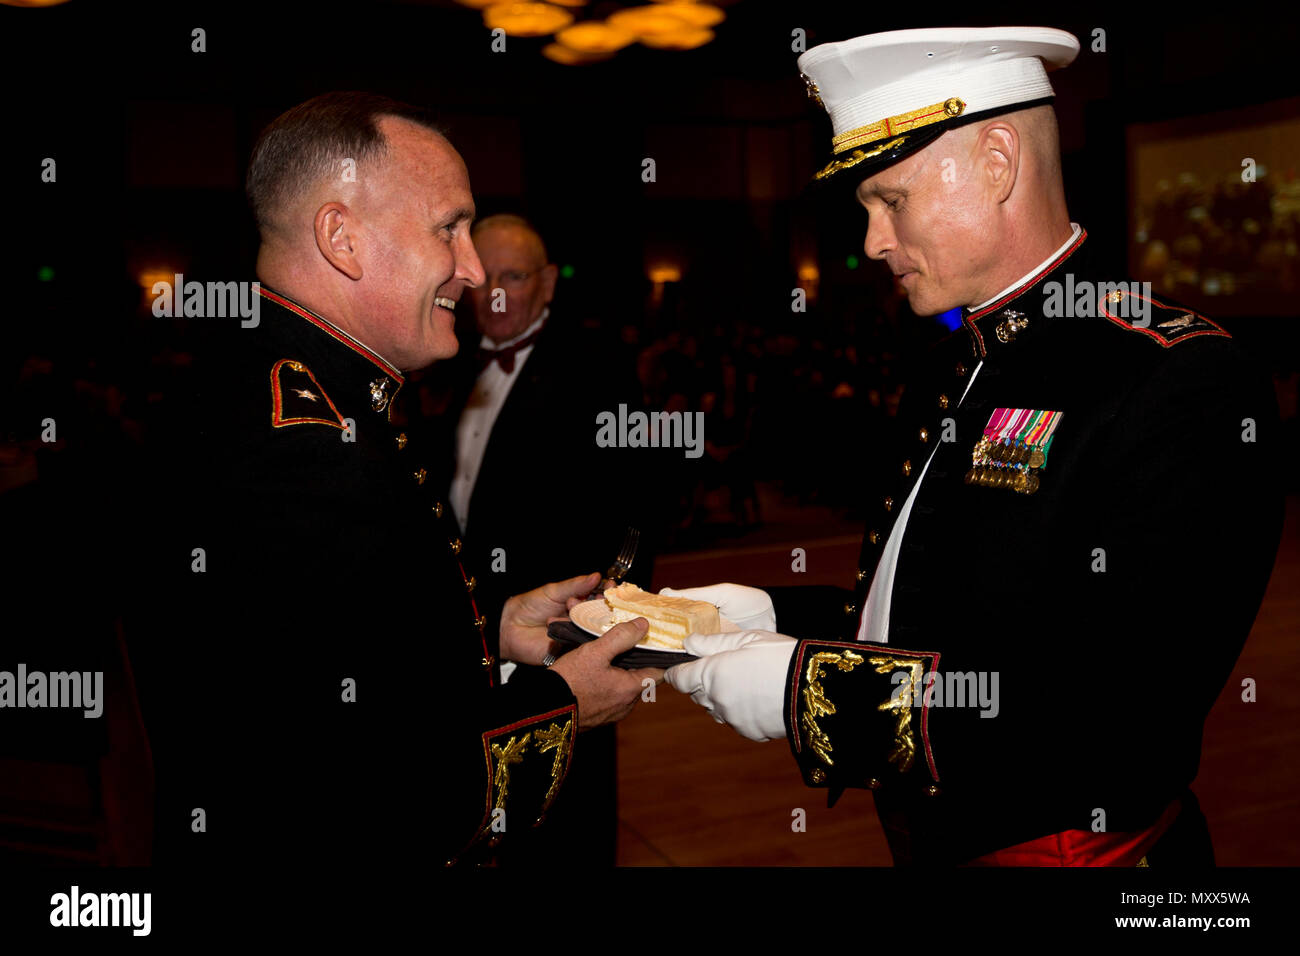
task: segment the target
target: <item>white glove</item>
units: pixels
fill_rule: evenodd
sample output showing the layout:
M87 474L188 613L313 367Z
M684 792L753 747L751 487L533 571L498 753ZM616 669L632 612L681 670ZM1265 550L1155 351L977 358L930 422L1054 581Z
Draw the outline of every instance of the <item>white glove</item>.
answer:
M708 602L718 606L720 615L738 626L742 631L753 630L774 632L776 628L776 617L772 601L767 592L757 588L727 583L676 590L667 587L658 592L663 596L678 597Z
M717 722L727 724L749 740L763 741L785 737L784 710L786 698L786 675L798 640L775 632L750 630L709 635L692 635L686 639L684 649L701 659L669 668L664 677L677 691L691 695L691 699L708 710Z

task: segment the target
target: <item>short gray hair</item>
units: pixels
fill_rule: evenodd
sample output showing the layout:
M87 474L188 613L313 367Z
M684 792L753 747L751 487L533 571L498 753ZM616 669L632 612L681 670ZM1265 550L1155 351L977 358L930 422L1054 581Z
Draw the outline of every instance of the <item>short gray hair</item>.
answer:
M262 131L252 151L246 181L246 195L260 231L264 234L280 208L338 170L338 163L346 157L358 163L384 155L388 145L377 123L381 117L390 116L411 121L447 138L430 111L383 96L364 92L332 92L315 97L283 113Z

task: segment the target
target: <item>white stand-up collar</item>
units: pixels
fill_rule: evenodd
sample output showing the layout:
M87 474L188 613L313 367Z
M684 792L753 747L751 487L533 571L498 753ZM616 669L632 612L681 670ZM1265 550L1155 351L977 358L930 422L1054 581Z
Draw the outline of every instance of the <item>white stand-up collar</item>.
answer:
M1029 284L1062 255L1069 246L1077 240L1082 230L1080 224L1071 222L1072 232L1070 237L1056 250L1031 271L996 294L982 303L969 309L968 313L976 313L1010 293Z

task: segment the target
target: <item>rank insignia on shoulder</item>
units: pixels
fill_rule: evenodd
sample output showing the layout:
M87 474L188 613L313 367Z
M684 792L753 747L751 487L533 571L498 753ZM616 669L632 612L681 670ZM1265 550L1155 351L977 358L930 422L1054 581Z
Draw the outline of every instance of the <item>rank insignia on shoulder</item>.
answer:
M273 367L271 373L272 412L271 419L272 427L278 428L302 424L322 424L346 430L346 423L311 371L301 362L291 359L280 359Z
M1186 339L1203 336L1231 337L1229 333L1213 321L1179 305L1162 302L1153 297L1125 290L1116 290L1107 295L1100 304L1100 310L1106 318L1119 327L1142 334L1166 348Z
M997 408L992 414L972 452L972 466L964 478L966 484L1012 490L1019 494L1032 495L1038 490L1041 481L1040 472L1045 471L1055 431L1063 417L1061 411Z

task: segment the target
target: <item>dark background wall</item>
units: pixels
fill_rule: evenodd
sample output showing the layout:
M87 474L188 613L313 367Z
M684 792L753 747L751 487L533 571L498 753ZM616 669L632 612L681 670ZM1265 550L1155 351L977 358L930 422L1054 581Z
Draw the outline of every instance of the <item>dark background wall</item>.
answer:
M805 96L791 48L791 30L806 29L808 45L891 28L1016 22L1067 28L1085 40L1079 60L1056 79L1071 211L1122 265L1126 223L1125 126L1281 99L1300 90L1293 67L1297 27L1275 11L1192 20L1095 6L999 7L992 19L943 6L889 13L851 3L731 3L713 44L682 54L631 47L606 64L565 68L540 57L541 40L510 39L506 53L493 53L478 13L449 2L253 5L238 11L231 4L129 5L76 1L47 11L0 8L0 50L8 75L5 163L11 230L6 264L11 305L28 314L59 314L59 333L88 318L87 339L121 336L121 320L142 303L137 277L143 269L174 264L191 273L232 277L249 272L256 242L241 201L243 164L259 127L281 110L328 88L365 88L436 106L467 160L481 210L522 207L542 224L557 260L575 267L561 294L605 315L637 313L645 300L647 266L668 253L682 268L685 287L704 283L737 304L754 295L786 303L800 257L822 261L822 290L870 285L872 269L847 270L842 260L860 249L865 215L855 208L825 209L799 195L826 150L829 123ZM43 189L35 174L44 156L58 159L59 185ZM190 29L207 30L207 53L190 52ZM658 182L641 182L641 159L656 159ZM1106 30L1106 53L1089 50L1095 28ZM55 268L52 282L36 279L42 266Z

